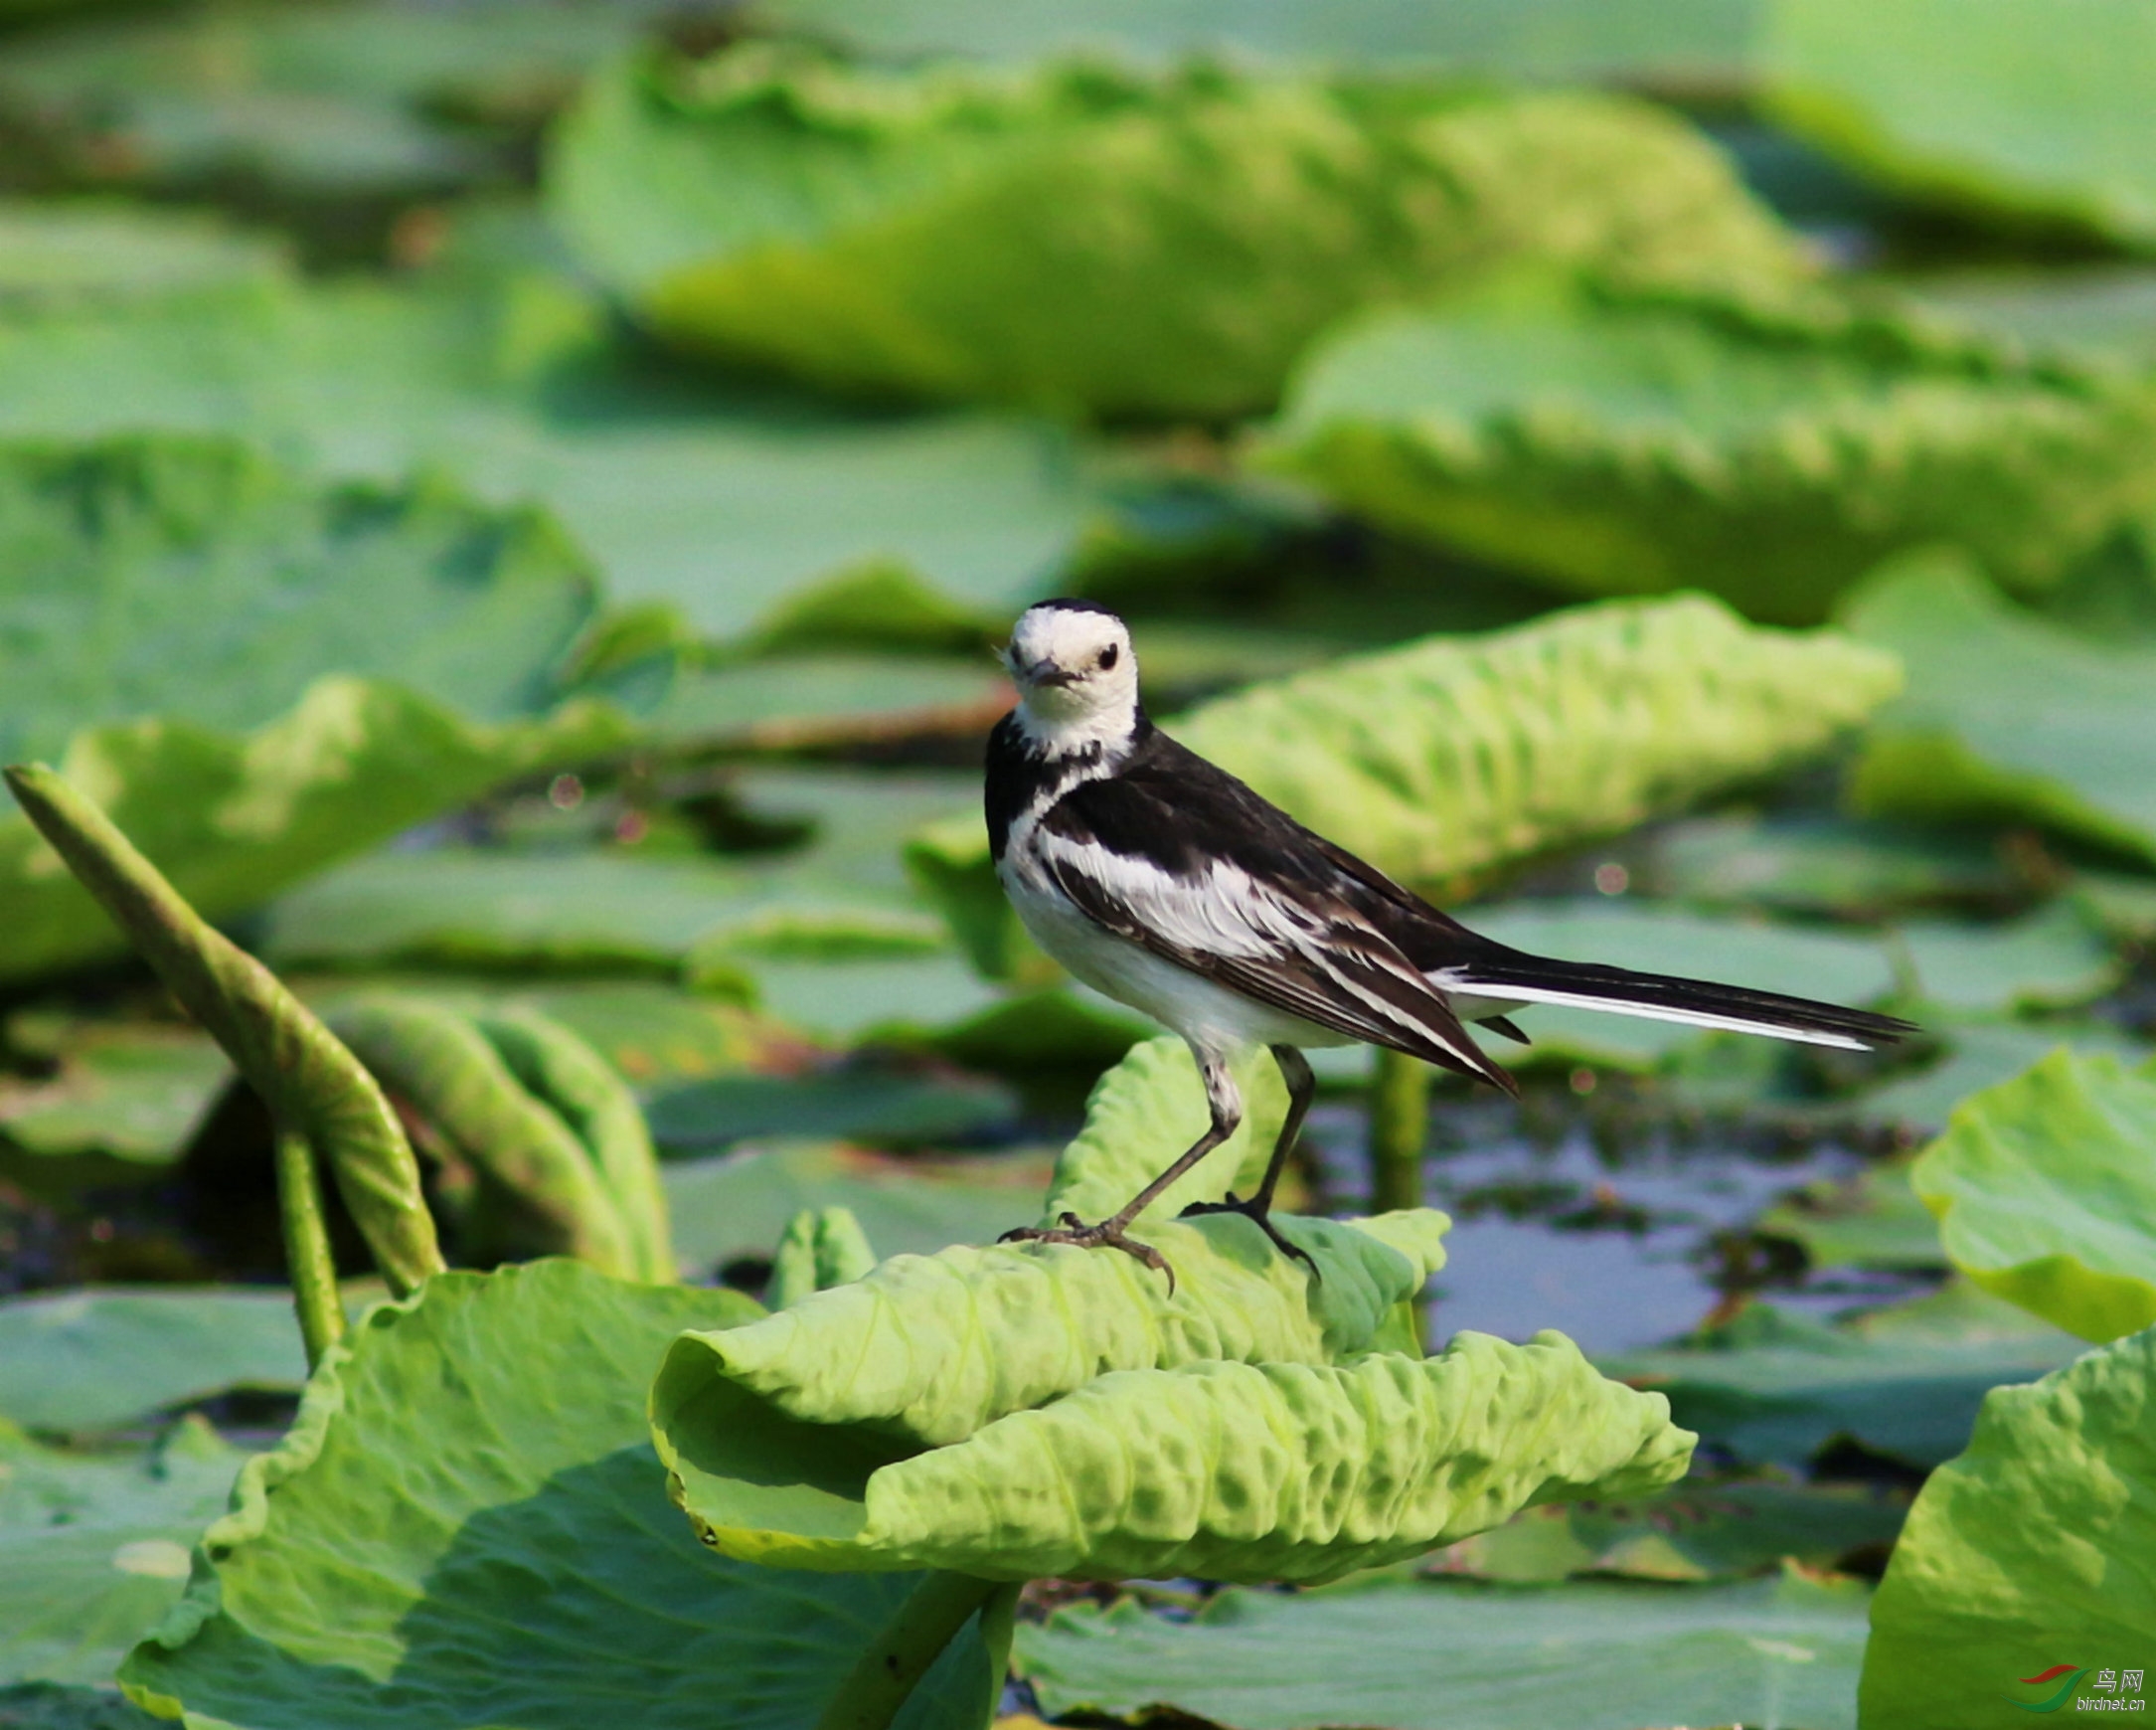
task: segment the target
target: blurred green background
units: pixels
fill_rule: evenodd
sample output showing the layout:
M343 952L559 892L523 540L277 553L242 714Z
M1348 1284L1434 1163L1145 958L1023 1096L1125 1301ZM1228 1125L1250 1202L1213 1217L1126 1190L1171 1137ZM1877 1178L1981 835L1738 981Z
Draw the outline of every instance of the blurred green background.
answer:
M1774 1541L1645 1544L1588 1516L1461 1545L1444 1567L1494 1578L1740 1575L1789 1553L1876 1577L1912 1488L1964 1442L1980 1392L2065 1362L2076 1343L1958 1284L1905 1167L1959 1103L2058 1048L2143 1062L2156 1038L2156 12L2141 0L1953 0L777 1L742 6L471 0L0 2L0 760L53 762L98 799L195 902L322 1008L391 986L463 1010L536 1006L587 1037L635 1088L663 1156L685 1275L757 1289L796 1207L848 1204L883 1254L982 1239L1020 1222L1095 1077L1147 1030L1013 939L979 857L978 754L1008 695L989 652L1029 600L1081 593L1131 618L1152 712L1353 846L1523 947L1894 1008L1923 1024L1910 1046L1863 1060L1638 1022L1534 1014L1517 1104L1438 1085L1412 1186L1456 1217L1430 1329L1567 1330L1611 1370L1706 1387L1708 1463L1765 1507ZM0 824L0 1418L127 1460L183 1408L256 1442L282 1422L297 1375L261 1114L10 809ZM96 1641L0 1630L0 1724L81 1709L36 1685L96 1683L174 1586L152 1568ZM1306 1206L1349 1211L1374 1196L1367 1053L1332 1054L1297 1175ZM1156 1653L1146 1686L1083 1670L1013 1705L1237 1714ZM1793 639L1688 625L1678 592L1880 654L1798 663ZM1572 629L1631 645L1560 660L1544 685L1494 631ZM1446 802L1516 744L1523 792ZM1416 658L1454 636L1480 684ZM451 1253L484 1264L502 1244L451 1225Z

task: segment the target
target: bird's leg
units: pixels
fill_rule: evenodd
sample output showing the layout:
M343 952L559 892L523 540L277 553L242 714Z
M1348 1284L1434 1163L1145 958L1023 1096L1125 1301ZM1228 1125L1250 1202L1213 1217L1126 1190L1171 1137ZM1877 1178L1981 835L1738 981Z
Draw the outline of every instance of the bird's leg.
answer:
M1242 1122L1243 1103L1227 1063L1202 1055L1199 1060L1211 1111L1210 1127L1182 1154L1113 1215L1087 1227L1073 1214L1065 1213L1056 1228L1017 1228L1001 1235L999 1242L1023 1241L1073 1244L1086 1248L1106 1246L1123 1250L1150 1268L1168 1274L1171 1297L1176 1283L1173 1270L1156 1248L1125 1236L1125 1229L1170 1186L1234 1133Z
M1231 1191L1223 1202L1194 1204L1182 1210L1184 1216L1230 1211L1251 1219L1282 1253L1309 1265L1313 1279L1322 1279L1316 1264L1308 1252L1287 1240L1271 1223L1269 1216L1276 1186L1289 1153L1298 1136L1314 1094L1315 1076L1299 1048L1278 1043L1270 1048L1289 1092L1289 1106L1261 1182L1251 1197L1241 1201Z

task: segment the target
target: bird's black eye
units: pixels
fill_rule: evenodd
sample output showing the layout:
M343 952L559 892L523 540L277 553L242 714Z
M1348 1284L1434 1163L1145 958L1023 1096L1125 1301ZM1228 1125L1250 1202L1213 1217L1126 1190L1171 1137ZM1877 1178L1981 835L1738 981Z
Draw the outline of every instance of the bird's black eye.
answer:
M1116 664L1119 656L1119 645L1111 644L1099 651L1097 658L1097 666L1103 670L1111 668Z

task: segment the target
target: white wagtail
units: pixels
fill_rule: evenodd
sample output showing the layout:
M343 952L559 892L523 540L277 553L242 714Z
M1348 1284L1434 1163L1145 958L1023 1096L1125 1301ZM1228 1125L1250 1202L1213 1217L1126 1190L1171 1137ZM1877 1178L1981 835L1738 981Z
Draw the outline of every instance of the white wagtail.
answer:
M1057 1229L1021 1228L1006 1237L1118 1248L1165 1272L1160 1254L1124 1231L1154 1198L1237 1130L1244 1111L1230 1059L1257 1043L1269 1046L1289 1090L1289 1109L1261 1183L1249 1198L1184 1210L1243 1212L1286 1253L1302 1256L1267 1219L1276 1183L1312 1099L1314 1076L1299 1048L1368 1041L1516 1093L1516 1084L1466 1033L1469 1020L1525 1044L1509 1015L1530 1004L1562 1004L1861 1051L1913 1030L1888 1016L1734 986L1540 957L1475 935L1373 867L1300 825L1241 781L1156 730L1142 708L1129 630L1113 612L1088 602L1053 599L1030 607L1018 621L1004 658L1021 698L989 738L985 811L998 875L1027 932L1079 980L1162 1023L1189 1043L1204 1081L1212 1122L1196 1141L1114 1215L1089 1226L1067 1214Z

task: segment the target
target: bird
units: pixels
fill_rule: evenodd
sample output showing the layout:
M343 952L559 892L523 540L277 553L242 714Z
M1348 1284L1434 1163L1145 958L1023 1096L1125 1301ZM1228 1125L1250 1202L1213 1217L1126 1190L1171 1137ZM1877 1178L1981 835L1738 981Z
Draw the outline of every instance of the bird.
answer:
M1188 1044L1203 1082L1211 1120L1199 1138L1114 1214L1089 1224L1067 1212L1054 1227L1018 1227L1003 1239L1117 1248L1175 1280L1159 1250L1127 1235L1129 1226L1160 1194L1235 1133L1244 1115L1234 1062L1258 1045L1270 1048L1290 1102L1263 1176L1251 1195L1183 1209L1245 1215L1286 1255L1310 1261L1269 1219L1277 1183L1311 1103L1315 1082L1303 1049L1366 1041L1517 1095L1517 1084L1467 1033L1469 1022L1526 1044L1511 1016L1530 1005L1560 1004L1862 1051L1915 1031L1906 1020L1767 991L1534 955L1476 934L1383 872L1311 830L1153 724L1142 705L1130 630L1113 610L1088 600L1047 599L1022 612L1001 655L1019 699L989 734L983 803L996 874L1018 919L1036 943L1078 979L1161 1024Z

